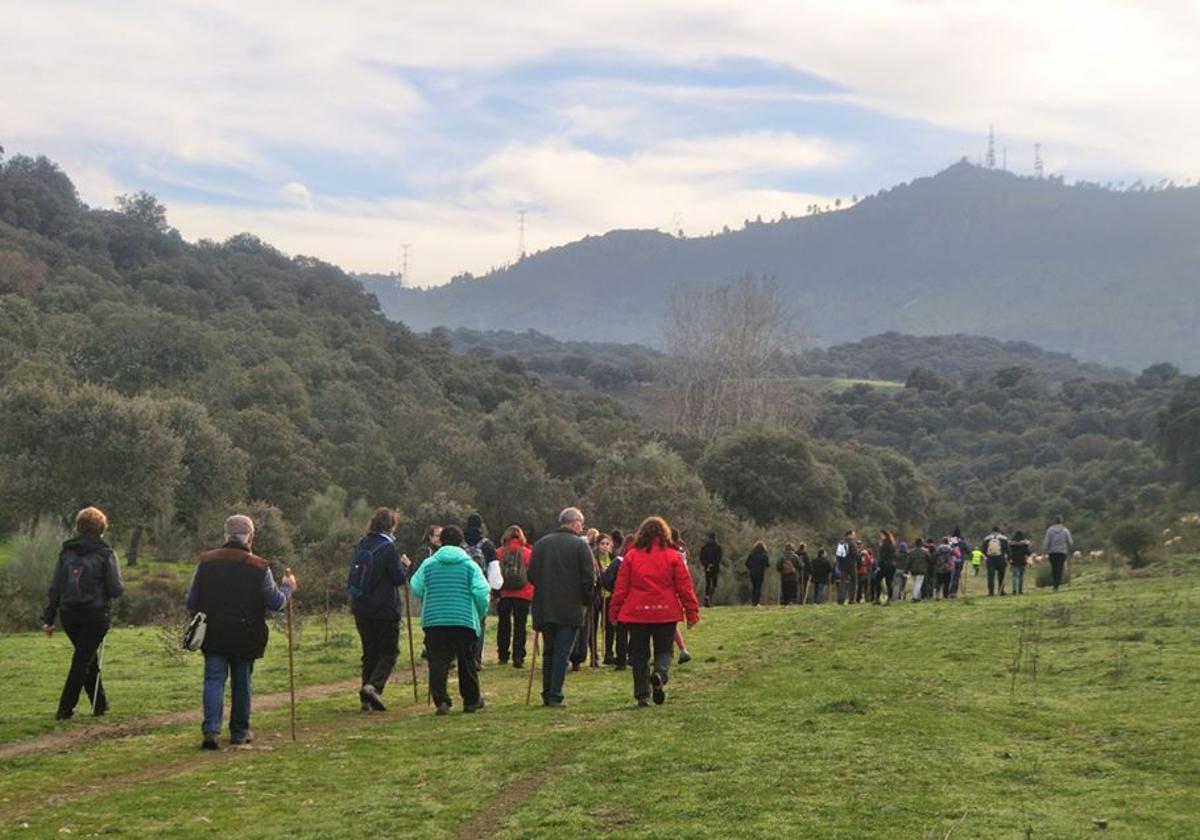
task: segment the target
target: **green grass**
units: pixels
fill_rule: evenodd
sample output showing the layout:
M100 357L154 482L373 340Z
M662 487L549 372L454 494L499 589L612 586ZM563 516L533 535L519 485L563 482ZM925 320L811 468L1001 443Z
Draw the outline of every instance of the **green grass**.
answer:
M389 687L390 712L364 716L353 693L324 696L301 704L299 744L287 740L287 707L254 714L258 747L215 754L198 752L198 718L130 737L85 742L70 750L0 760L0 833L28 824L21 836L120 832L128 836L426 836L570 837L603 834L633 837L779 836L818 837L942 837L956 824L952 837L1092 837L1092 819L1108 820L1107 837L1196 837L1200 780L1200 621L1195 604L1200 591L1189 577L1076 583L1069 591L886 607L718 608L688 635L694 662L673 670L667 706L640 710L631 705L629 674L604 670L568 676L566 710L524 707L525 673L491 664L481 674L489 708L478 714L436 718L401 685ZM166 667L148 630L117 630L110 643L110 687L117 721L196 706L199 692L199 659ZM0 638L0 670L8 677L0 744L48 730L67 653L65 643L20 634ZM354 677L357 646L345 644L348 624L336 625L333 645L310 620L297 656L298 678L309 685ZM287 662L278 635L255 677L259 694L284 688Z

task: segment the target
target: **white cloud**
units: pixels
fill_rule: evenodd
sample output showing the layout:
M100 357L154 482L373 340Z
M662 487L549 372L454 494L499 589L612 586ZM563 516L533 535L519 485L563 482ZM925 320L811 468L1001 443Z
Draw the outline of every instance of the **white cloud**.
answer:
M314 206L312 196L307 187L300 183L292 181L285 184L281 190L290 202L306 210L312 210Z

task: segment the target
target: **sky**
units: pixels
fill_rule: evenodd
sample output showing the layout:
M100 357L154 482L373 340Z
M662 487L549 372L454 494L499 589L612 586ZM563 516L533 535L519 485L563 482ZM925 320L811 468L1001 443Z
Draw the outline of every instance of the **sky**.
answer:
M407 244L410 285L429 285L510 263L520 253L519 213L525 217L524 248L529 253L616 228L657 228L701 236L750 218L803 214L808 205L869 194L984 154L989 126L995 126L997 157L1013 172L1031 174L1037 142L1048 173L1099 181L1200 178L1200 49L1200 4L1191 1L845 0L534 3L286 2L158 0L0 0L0 144L8 153L46 154L67 170L87 204L110 208L119 194L142 190L156 194L185 238L220 240L248 230L289 253L313 256L362 272L397 272Z

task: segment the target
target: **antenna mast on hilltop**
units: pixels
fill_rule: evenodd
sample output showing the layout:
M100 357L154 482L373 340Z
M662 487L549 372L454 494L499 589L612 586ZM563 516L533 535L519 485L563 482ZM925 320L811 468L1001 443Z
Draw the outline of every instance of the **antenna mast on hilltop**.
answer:
M526 211L522 210L518 212L519 220L518 260L522 259L526 256L525 241L526 215Z
M397 285L403 287L406 283L408 279L409 252L410 244L401 244L401 271L399 276Z
M1041 154L1041 148L1040 143L1035 143L1034 170L1035 177L1040 179L1044 177L1044 169L1043 160Z
M989 169L994 169L996 164L994 131L992 126L989 124L988 144L986 158L986 167Z

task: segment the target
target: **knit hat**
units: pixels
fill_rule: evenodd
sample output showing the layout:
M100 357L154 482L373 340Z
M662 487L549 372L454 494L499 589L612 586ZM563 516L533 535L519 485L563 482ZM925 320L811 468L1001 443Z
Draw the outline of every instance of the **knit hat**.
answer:
M466 520L466 527L469 528L481 529L483 525L482 517L477 513L471 513Z
M898 551L907 551L909 547L907 542L901 541L898 546Z

